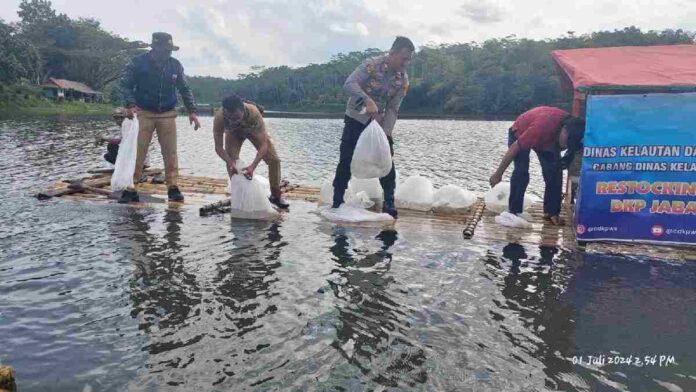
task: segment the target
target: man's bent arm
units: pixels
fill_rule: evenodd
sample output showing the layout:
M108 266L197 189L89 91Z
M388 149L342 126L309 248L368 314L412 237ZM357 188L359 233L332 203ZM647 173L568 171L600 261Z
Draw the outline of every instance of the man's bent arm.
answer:
M177 88L181 96L188 113L196 113L196 107L194 97L185 75L183 67L180 63L178 66L177 84Z
M384 116L381 122L381 125L385 133L390 136L391 135L397 119L399 109L408 89L408 81L406 81L402 90L395 96L391 99L387 105Z
M517 142L514 142L508 149L506 153L500 162L499 166L494 175L502 176L509 166L514 160L516 156L520 151L520 147Z
M360 85L365 83L368 78L367 68L367 64L368 63L364 62L357 67L348 77L345 82L343 88L344 92L355 99L361 98L366 101L371 98L369 96L363 89Z

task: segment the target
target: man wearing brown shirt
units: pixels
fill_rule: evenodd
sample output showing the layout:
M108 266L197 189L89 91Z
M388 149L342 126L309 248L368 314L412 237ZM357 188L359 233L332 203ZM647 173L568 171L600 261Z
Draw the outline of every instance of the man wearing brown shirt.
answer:
M280 161L274 146L266 130L264 120L256 105L243 102L239 96L232 95L225 98L222 102L222 110L215 114L213 129L215 146L215 150L218 155L226 164L229 177L239 172L240 168L236 168L236 160L238 159L243 142L248 139L257 149L256 157L250 165L241 169L241 173L250 180L258 164L261 160L265 161L269 168L269 180L271 192L270 202L283 210L290 206L281 198L280 181Z

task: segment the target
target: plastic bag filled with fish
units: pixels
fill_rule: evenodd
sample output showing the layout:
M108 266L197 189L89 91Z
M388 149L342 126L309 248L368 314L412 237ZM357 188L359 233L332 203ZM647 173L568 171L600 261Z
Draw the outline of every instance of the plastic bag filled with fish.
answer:
M489 190L485 195L484 200L486 204L486 209L487 209L496 213L501 213L507 210L510 191L510 182L501 182ZM536 200L536 198L526 194L524 194L523 208L526 212Z
M454 213L461 212L471 207L476 203L477 197L473 192L455 185L447 185L435 191L434 195L433 210L439 212L449 212Z
M368 125L362 132L357 142L353 155L350 168L352 176L361 179L385 177L391 171L392 161L388 140L381 126L375 121L371 121Z
M275 218L279 215L278 211L273 207L268 198L270 195L269 184L268 180L258 175L254 175L251 179L247 179L243 174L239 173L230 177L229 182L228 190L230 194L230 213L233 218L263 220ZM245 167L244 163L238 160L236 164L237 168Z
M133 177L135 168L137 153L137 146L139 127L139 123L136 115L134 114L132 119L125 118L121 126L121 139L113 173L111 180L111 185L112 191L120 191L133 186Z
M434 198L434 188L432 182L423 176L415 175L407 178L404 183L400 185L395 194L396 207L400 208L423 211L428 211L432 209Z

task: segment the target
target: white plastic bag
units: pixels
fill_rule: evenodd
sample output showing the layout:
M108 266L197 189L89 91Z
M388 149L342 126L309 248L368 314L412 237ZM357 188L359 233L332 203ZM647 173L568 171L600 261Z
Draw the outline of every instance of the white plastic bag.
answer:
M235 218L248 219L270 219L278 216L279 214L273 207L268 198L270 193L268 180L258 175L254 175L250 181L243 174L239 173L230 177L228 189L230 197L231 216ZM241 161L237 161L236 167L240 171L245 166Z
M320 189L319 205L331 205L333 202L334 187L333 186L332 180L328 179L323 182L323 183ZM344 201L349 200L355 196L355 193L352 189L350 184L349 184L344 194Z
M405 182L401 184L395 194L396 204L396 208L401 208L424 211L428 211L432 209L434 197L434 189L431 181L424 177L420 176L412 176L407 178Z
M133 119L125 118L121 126L121 140L111 180L111 187L112 191L120 191L134 186L133 179L136 162L139 127L139 121L134 113Z
M526 220L521 217L511 213L505 211L495 217L495 222L503 226L509 227L524 228L530 228L532 225Z
M441 211L453 211L469 209L477 200L477 196L472 192L455 185L447 185L435 191L434 196L433 209Z
M345 203L336 209L330 208L323 208L319 211L321 216L328 220L338 222L349 222L353 223L362 222L389 222L395 219L388 214L372 212L360 207L352 206Z
M356 207L364 209L368 209L374 206L375 203L369 196L365 191L360 191L350 197L346 200L345 204L349 206Z
M392 161L388 140L381 126L375 121L371 121L368 125L362 132L357 142L353 155L350 168L352 176L360 179L375 178L380 178L385 176L391 171Z
M362 179L354 178L350 180L349 186L356 194L360 192L365 192L368 196L368 198L375 202L380 202L383 197L383 191L379 179L375 178L367 179Z
M501 182L487 192L484 198L486 205L486 209L487 209L495 213L501 213L507 210L509 204L510 186L510 182ZM526 210L531 207L535 199L529 195L525 194L523 204L523 209Z

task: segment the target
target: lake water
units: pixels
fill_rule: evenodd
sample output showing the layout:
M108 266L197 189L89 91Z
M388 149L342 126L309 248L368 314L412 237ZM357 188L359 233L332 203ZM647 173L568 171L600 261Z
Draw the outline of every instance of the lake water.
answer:
M291 213L278 223L231 221L229 216L198 217L197 211L171 211L58 200L38 201L30 195L59 179L77 176L92 168L106 167L100 156L106 151L92 142L110 124L104 120L44 119L0 121L0 363L15 367L20 391L537 391L696 391L696 264L578 253L565 249L463 239L460 232L417 228L388 231L366 227L340 227L320 219L311 203L292 201ZM508 122L399 120L395 133L396 164L402 178L417 173L428 176L438 186L453 184L484 192L488 177L504 152ZM294 182L318 184L331 175L337 161L341 120L267 119L282 160L283 176ZM179 119L179 154L182 173L223 177L226 170L213 151L212 118L203 118L203 129L194 132L183 118ZM538 166L534 162L530 192L540 195L543 187ZM610 364L608 357L631 357L632 364ZM588 356L604 356L604 363L588 364ZM241 156L249 161L255 152L246 145ZM162 164L157 149L152 157L155 167ZM263 162L258 173L267 174ZM644 366L633 364L637 356Z

